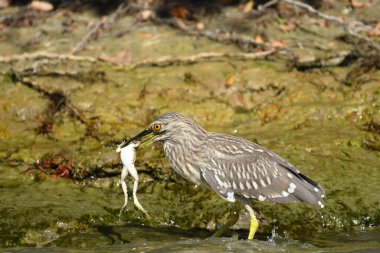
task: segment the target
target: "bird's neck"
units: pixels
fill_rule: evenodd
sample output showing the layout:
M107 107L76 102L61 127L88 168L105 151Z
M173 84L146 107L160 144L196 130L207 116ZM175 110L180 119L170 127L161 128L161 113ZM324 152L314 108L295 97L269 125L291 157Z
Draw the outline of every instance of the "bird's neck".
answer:
M172 168L179 174L186 179L199 185L201 181L201 177L198 164L199 164L198 157L193 154L197 154L202 147L203 137L199 135L199 136L193 138L188 136L184 137L174 138L163 143L164 152Z

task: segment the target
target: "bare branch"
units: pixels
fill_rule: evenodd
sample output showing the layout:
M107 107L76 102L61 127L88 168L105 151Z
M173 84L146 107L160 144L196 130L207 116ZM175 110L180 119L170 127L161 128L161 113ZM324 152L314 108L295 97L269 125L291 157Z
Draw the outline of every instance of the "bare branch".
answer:
M342 19L338 17L326 14L319 11L307 4L294 0L280 0L286 3L303 9L310 13L319 17L325 20L333 22L338 24L342 26L347 33L352 36L361 40L366 43L371 47L376 50L380 53L380 45L367 37L363 35L358 34L356 31L360 30L369 30L373 28L363 23L355 20L350 22Z
M157 66L161 67L173 65L186 64L193 64L198 62L202 60L219 59L226 58L230 59L247 60L261 59L266 57L275 53L277 51L274 49L265 51L252 53L221 53L215 52L201 53L194 55L182 57L175 57L167 56L158 58L160 59L150 60L144 60L140 62L135 63L131 65L130 69L135 69L140 67L149 66Z
M19 55L1 56L0 57L0 63L10 63L20 61L26 61L31 60L29 61L47 60L51 60L72 61L80 61L91 62L95 63L98 59L93 57L83 56L77 56L65 54L59 54L43 52L37 52L33 53L27 53Z
M151 20L157 23L169 25L186 33L193 36L200 36L205 37L211 40L219 42L229 44L227 43L232 43L237 45L245 51L250 51L251 48L256 48L266 50L275 48L271 45L266 43L259 43L253 38L248 36L240 35L230 32L221 30L211 31L200 31L188 28L185 23L177 19L164 19L154 16L152 16Z
M320 68L331 67L340 66L348 57L352 56L352 52L350 51L340 51L333 55L329 56L325 58L319 58L314 56L305 58L299 59L294 63L294 67L298 70L303 71L312 69L316 68Z
M71 54L75 54L83 49L89 42L90 41L96 38L99 32L103 29L103 30L107 30L110 28L117 18L124 14L128 9L128 1L123 1L119 6L106 20L102 20L100 21L92 27L88 33L83 37L81 41L79 41L70 53Z
M325 20L329 21L334 22L343 26L349 26L351 23L338 17L326 14L317 10L313 7L305 3L300 2L295 0L280 0L291 5L293 5L303 9L309 12L310 13L315 15ZM364 24L363 23L358 21L354 21L353 24L364 29L372 29L372 27Z
M258 10L261 12L274 5L278 3L279 0L272 0L265 3L266 4L260 5L258 6Z
M127 67L127 69L134 69L145 66L158 66L160 67L178 64L192 64L196 63L201 60L208 60L225 58L243 60L252 60L266 57L275 53L277 49L270 49L270 50L252 53L230 53L208 52L200 53L195 55L189 56L180 57L164 56L157 59L151 59L145 60L127 65L120 64L102 59L92 57L82 56L67 55L44 53L46 52L40 52L29 54L16 55L8 56L0 56L0 63L10 63L25 60L35 61L42 60L51 60L74 61L84 61L93 63L102 62L116 66L121 67Z

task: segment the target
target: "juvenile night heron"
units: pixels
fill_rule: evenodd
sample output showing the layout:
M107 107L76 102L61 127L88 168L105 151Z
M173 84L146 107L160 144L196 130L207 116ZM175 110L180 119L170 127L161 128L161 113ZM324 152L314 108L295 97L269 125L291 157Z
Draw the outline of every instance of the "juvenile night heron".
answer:
M251 204L251 200L268 201L279 203L304 202L323 209L322 199L324 195L324 190L319 184L304 175L291 164L273 152L257 144L241 138L225 134L209 132L205 130L191 119L178 113L167 113L154 120L145 130L120 146L124 147L133 141L140 141L144 142L152 138L153 142L159 142L163 144L165 154L172 168L181 176L193 183L213 189L222 198L230 202L240 201L248 212L251 218L251 224L248 239L252 239L258 227L258 223ZM225 226L231 226L236 222L237 217L231 219Z

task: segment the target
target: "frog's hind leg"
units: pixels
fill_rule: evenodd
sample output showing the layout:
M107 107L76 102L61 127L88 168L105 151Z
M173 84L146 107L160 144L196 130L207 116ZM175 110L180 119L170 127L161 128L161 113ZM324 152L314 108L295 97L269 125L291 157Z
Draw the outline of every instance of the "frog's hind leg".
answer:
M139 202L137 196L138 181L139 179L138 174L136 169L133 164L132 166L129 167L129 171L133 178L134 178L133 193L133 198L135 206L141 211L145 214L147 214L147 212L142 206Z
M122 187L124 195L124 204L121 209L119 213L119 220L120 218L124 212L127 206L128 200L128 193L127 186L125 180L128 174L128 168L125 166L124 165L122 171L121 176L120 183Z
M142 206L139 202L137 196L138 179L135 179L133 189L133 198L135 206L145 214L147 214L147 212Z

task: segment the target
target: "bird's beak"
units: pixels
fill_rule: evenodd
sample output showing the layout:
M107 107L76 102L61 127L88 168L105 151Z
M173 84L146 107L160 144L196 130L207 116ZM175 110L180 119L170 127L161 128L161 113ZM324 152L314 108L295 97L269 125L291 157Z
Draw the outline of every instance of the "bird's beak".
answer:
M135 136L128 141L124 141L119 147L120 149L123 148L128 145L132 142L136 142L138 141L142 143L143 143L151 139L152 136L153 138L153 133L151 129L149 128L147 129L146 129Z

